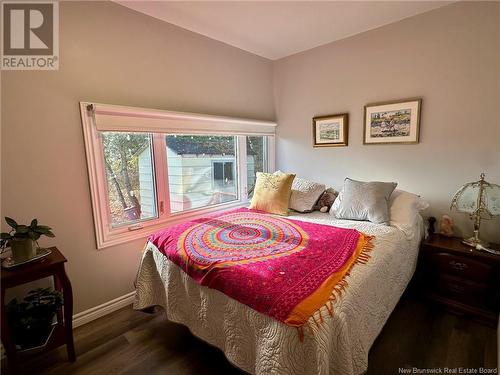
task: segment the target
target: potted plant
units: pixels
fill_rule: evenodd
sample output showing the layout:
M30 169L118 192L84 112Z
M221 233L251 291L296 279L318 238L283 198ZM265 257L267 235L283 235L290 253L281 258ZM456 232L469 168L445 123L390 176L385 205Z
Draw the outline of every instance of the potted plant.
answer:
M57 311L62 306L63 302L61 293L50 288L39 288L29 292L22 302L18 302L15 298L7 304L7 315L13 341L17 345L22 349L27 349L39 346L45 343L51 332L54 317Z
M37 219L33 219L30 225L22 225L17 223L13 218L5 217L6 223L12 228L10 232L5 232L1 233L1 239L5 241L11 248L13 261L17 263L26 261L36 256L36 251L38 247L37 240L43 235L50 237L55 237L49 226L39 225Z

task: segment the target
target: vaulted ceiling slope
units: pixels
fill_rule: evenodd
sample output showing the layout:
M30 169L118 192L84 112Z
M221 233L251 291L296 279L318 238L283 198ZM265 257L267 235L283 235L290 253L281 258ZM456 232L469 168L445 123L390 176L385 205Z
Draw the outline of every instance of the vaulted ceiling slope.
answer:
M124 6L167 22L269 59L275 60L372 29L449 4L451 1L333 1L329 2L303 1L248 1L244 2L234 1L217 2L209 1L129 1L117 0L116 2Z

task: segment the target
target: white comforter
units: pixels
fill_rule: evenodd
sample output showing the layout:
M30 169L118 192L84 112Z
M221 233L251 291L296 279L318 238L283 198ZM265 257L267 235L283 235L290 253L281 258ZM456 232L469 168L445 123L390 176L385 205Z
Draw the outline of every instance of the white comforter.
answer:
M338 220L327 214L315 212L310 214L293 214L288 218L344 227L355 228L367 234L376 236L370 261L365 265L359 264L355 266L347 280L349 285L344 295L334 305L333 317L323 314L326 318L319 329L313 325L314 335L306 333L304 342L299 341L297 330L258 312L228 297L219 291L199 285L149 243L144 253L137 279L137 292L133 308L141 309L154 305L163 306L169 320L186 325L193 334L222 350L230 362L249 373L258 374L314 374L359 375L367 370L369 349L390 315L411 278L415 268L419 242L423 232L422 223L409 237L397 228L364 222Z

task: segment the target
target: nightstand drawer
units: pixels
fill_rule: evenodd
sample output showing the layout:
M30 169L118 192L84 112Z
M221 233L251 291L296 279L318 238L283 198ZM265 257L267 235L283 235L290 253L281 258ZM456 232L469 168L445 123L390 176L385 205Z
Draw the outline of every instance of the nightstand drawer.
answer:
M483 306L491 304L495 298L494 293L491 292L485 284L464 281L458 278L451 276L441 275L436 278L435 286L439 294L470 305Z
M419 260L414 285L421 290L422 294L435 302L446 306L450 311L471 316L483 322L491 323L496 327L498 323L498 319L500 308L500 256L474 250L463 244L461 239L436 235L432 235L422 242L419 256ZM492 244L491 248L500 250L500 244Z
M486 281L492 279L494 272L494 268L487 264L463 257L458 256L443 252L429 254L428 258L430 266L442 272L473 280L474 281Z

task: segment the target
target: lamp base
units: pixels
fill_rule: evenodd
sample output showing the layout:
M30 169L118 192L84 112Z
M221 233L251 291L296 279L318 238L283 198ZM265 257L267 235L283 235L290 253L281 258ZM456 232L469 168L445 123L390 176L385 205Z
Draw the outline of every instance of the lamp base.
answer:
M470 237L470 238L462 240L462 244L463 243L474 248L475 249L477 245L479 245L483 247L488 247L490 244L488 242L477 239L474 237ZM472 249L471 250L472 252Z

